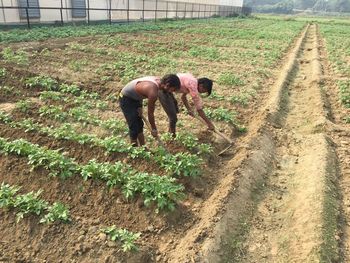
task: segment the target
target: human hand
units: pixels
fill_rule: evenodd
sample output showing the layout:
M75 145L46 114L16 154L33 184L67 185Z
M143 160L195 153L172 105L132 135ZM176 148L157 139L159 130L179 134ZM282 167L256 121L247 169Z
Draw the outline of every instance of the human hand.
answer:
M192 116L190 117L195 117L195 115L193 111L188 111L188 115Z
M208 124L208 130L213 131L215 130L215 126L212 124Z
M157 138L158 137L158 133L157 129L152 129L151 131L151 135L155 138Z

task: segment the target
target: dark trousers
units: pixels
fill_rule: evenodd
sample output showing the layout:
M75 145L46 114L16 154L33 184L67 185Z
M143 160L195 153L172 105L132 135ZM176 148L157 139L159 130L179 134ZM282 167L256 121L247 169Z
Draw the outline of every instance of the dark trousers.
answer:
M177 101L174 96L171 92L166 92L162 90L159 90L158 94L159 100L161 104L169 119L169 125L170 129L175 130L176 125L177 121L177 113L179 113L179 110Z
M143 132L143 130L144 124L142 119L139 115L138 109L143 107L142 106L142 101L138 101L121 95L119 99L119 103L126 120L129 128L129 135L132 140L136 140L139 134Z

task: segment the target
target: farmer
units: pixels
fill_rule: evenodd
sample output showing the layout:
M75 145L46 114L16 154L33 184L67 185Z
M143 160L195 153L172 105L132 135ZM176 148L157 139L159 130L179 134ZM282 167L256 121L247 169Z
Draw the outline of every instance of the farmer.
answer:
M199 93L206 93L210 96L212 89L213 81L207 78L202 78L196 79L192 74L188 73L178 73L177 76L179 77L181 84L180 90L176 92L182 93L181 98L187 110L189 115L193 117L195 116L193 111L191 108L187 99L187 93L191 96L195 107L197 111L199 116L204 120L207 125L209 130L213 130L215 129L213 124L206 115L203 110L203 105L202 100ZM167 93L160 90L159 93L159 97L161 104L167 115L169 119L169 131L175 138L176 134L177 113L179 113L178 105L176 100L172 93Z
M155 103L158 97L158 92L162 90L162 94L166 94L169 92L173 92L180 89L180 80L175 74L169 74L160 79L159 77L151 76L136 79L128 83L122 90L120 94L119 102L129 128L129 134L131 142L133 146L141 146L145 144L145 140L143 132L143 128L144 124L142 118L142 105L143 99L148 98L148 119L152 128L151 133L153 137L157 138L158 134L155 122L154 113L155 107Z

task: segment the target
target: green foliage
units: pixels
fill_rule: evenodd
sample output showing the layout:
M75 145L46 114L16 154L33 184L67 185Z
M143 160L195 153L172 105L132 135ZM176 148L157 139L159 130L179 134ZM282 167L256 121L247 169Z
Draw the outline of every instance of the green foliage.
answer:
M225 96L221 95L220 96L217 92L213 91L210 96L209 98L211 99L215 99L216 100L221 101L225 100Z
M42 167L48 170L50 176L59 176L65 178L72 176L74 173L78 172L78 167L73 160L65 157L57 150L50 150L43 148L38 145L30 143L23 139L21 139L8 142L3 142L1 146L0 150L8 154L10 153L14 153L21 156L26 156L28 159L28 164L32 166L32 170L38 167Z
M51 223L56 221L69 222L71 221L69 213L69 209L63 204L58 202L55 202L53 205L49 206L46 207L47 213L40 221L40 223Z
M56 101L66 101L66 99L67 97L63 95L63 94L59 92L53 91L47 90L49 91L42 91L39 96L40 100L45 101L49 100Z
M17 222L24 218L25 215L30 214L41 215L47 213L41 218L40 223L49 223L57 221L70 222L69 211L63 204L56 202L51 206L45 200L38 198L42 192L42 190L35 192L30 192L26 194L18 194L20 187L16 186L12 186L3 182L2 182L0 190L0 208L12 208L16 209L16 214Z
M12 186L3 182L2 182L0 190L0 208L13 207L15 202L15 197L17 193L20 189L20 187L14 186Z
M236 124L236 113L222 107L221 107L214 109L207 108L206 107L205 112L208 117L218 121L223 121L232 124Z
M88 61L84 59L82 60L75 60L70 62L68 66L69 66L69 68L76 72L80 72L84 66L88 65Z
M100 40L101 44L103 44L114 47L118 46L124 43L123 39L119 36L115 36L113 37L106 37Z
M5 68L0 68L0 78L2 78L6 76L6 72L7 72Z
M23 113L28 113L28 111L32 108L33 104L30 100L20 100L22 101L18 101L15 106L16 109Z
M99 163L95 160L90 160L89 163L81 168L81 175L86 180L91 178L106 181L107 186L111 187L120 186L122 187L122 192L127 199L133 198L138 193L142 195L145 205L149 205L154 202L157 204L157 209L166 209L170 210L174 209L175 203L183 198L183 186L176 184L175 179L164 176L151 175L147 173L142 173L132 169L129 165L124 164L120 162L116 162L115 164L105 163Z
M198 138L196 137L191 133L183 132L179 132L176 137L175 140L180 143L188 149L197 153L198 154L209 154L213 152L213 148L210 144L200 143L199 142ZM162 135L162 140L165 141L170 141L174 139L170 133L165 133L163 134Z
M68 115L66 112L63 112L63 107L59 106L55 106L51 105L47 106L45 105L39 108L39 112L40 116L43 116L52 118L59 121L63 121L67 119Z
M181 176L181 175L185 176L194 177L200 175L201 171L200 167L202 162L202 159L195 155L188 153L182 153L170 154L166 153L160 148L158 148L154 158L158 164L168 172L175 176Z
M338 81L339 90L340 100L343 105L348 108L350 108L350 80L340 80L342 81Z
M219 60L220 58L220 53L218 49L214 47L196 46L194 46L188 51L190 55L194 57L203 58L207 60L212 61Z
M69 85L70 84L64 84L64 83L59 85L59 91L65 93L71 94L77 96L80 94L80 89L77 85L73 84Z
M117 229L115 225L101 229L102 232L107 234L113 242L114 241L119 241L122 243L122 247L124 252L133 250L137 250L137 246L135 245L135 241L140 237L141 233L132 233L125 229Z
M244 85L244 81L242 81L239 77L232 73L228 72L225 72L220 74L217 80L217 83L221 85L234 86L240 86Z
M21 220L26 215L30 213L33 214L39 215L43 213L48 204L47 202L39 198L39 196L42 192L42 190L40 190L36 192L30 192L26 194L16 196L13 207L17 209L18 210L17 214L16 212L17 222Z
M101 127L108 130L112 130L113 134L118 134L118 133L127 131L127 127L125 126L125 122L122 121L117 119L108 119L108 120L101 122Z
M102 180L110 187L120 186L126 198L131 198L140 193L144 199L145 206L155 202L158 209L174 209L175 203L184 197L182 185L177 184L175 179L165 176L151 175L147 173L142 173L134 170L128 165L118 162L114 164L106 163L99 163L95 160L90 160L87 165L82 166L75 163L73 159L65 157L56 150L48 150L37 145L28 142L22 139L9 142L0 137L0 152L7 153L11 153L27 157L32 169L38 167L42 167L48 170L50 176L59 176L65 178L80 173L84 180L92 178ZM187 163L187 168L193 174L191 163Z
M12 121L11 117L10 116L10 115L5 112L0 110L0 121L5 123L8 124L6 123L11 123Z
M33 87L44 88L45 90L56 91L57 91L58 87L58 83L56 80L46 76L35 76L37 77L32 77L25 80L26 86L31 88Z
M29 60L28 53L20 49L21 50L14 51L9 47L5 47L1 53L1 54L4 60L4 61L13 63L21 65L27 65L29 64Z
M2 92L7 95L12 95L16 96L21 95L21 94L20 90L16 89L13 87L4 86L0 86L0 92Z

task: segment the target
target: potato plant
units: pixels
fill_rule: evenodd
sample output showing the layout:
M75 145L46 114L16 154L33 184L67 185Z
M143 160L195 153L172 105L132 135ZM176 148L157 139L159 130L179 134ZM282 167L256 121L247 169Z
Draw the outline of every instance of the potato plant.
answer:
M135 241L140 237L141 233L133 233L125 229L118 229L114 224L113 226L104 228L101 229L101 231L109 236L110 240L115 241L119 241L122 243L122 247L124 252L135 250L137 250L137 245L136 247Z
M3 181L0 188L0 208L16 209L16 218L17 222L24 218L27 214L33 214L41 216L40 223L50 223L58 221L64 222L68 222L71 220L68 208L64 204L57 202L51 205L46 201L40 198L42 190L35 192L31 192L24 194L19 194L21 187L13 185L5 184Z
M87 165L80 165L71 158L67 158L56 150L49 150L21 139L12 141L8 141L0 136L0 153L9 154L14 154L28 158L28 163L33 169L37 167L42 167L48 170L50 176L58 176L65 178L80 174L86 180L90 178L97 179L105 181L109 187L120 186L126 198L131 198L139 194L143 197L145 205L149 205L156 202L157 209L167 209L171 210L175 208L175 203L184 198L183 190L183 186L176 183L176 179L165 176L152 175L134 170L128 165L118 162L114 165L107 163L99 163L91 159Z

